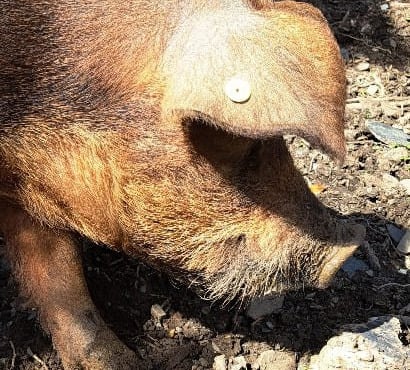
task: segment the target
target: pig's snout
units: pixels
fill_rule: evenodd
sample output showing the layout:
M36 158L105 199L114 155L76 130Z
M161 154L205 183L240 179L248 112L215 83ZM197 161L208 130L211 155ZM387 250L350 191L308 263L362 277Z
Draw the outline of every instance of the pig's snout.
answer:
M299 3L289 3L299 11L289 8L280 3L273 3L271 10L258 12L247 7L232 7L232 9L199 13L186 19L180 23L170 40L162 62L166 85L163 108L167 117L200 118L236 135L254 138L265 138L283 134L299 134L339 159L343 159L345 153L343 127L345 88L344 68L338 47L324 19L319 14L306 11L304 15L300 8L305 7Z
M365 235L365 228L360 225L345 226L343 233L345 240L341 240L342 244L331 248L327 258L324 260L318 276L317 283L317 288L327 288L334 276L344 263L364 241Z
M208 296L212 299L223 299L227 301L238 297L244 299L308 287L323 289L328 287L334 276L346 260L350 257L363 241L365 233L364 227L357 225L350 226L336 221L330 221L329 225L333 225L333 229L322 229L324 234L315 236L287 226L282 228L282 234L278 235L278 222L276 221L272 231L267 231L264 235L261 231L253 238L249 235L243 237L231 248L224 246L229 252L229 256L225 249L221 263L212 265L217 269L206 277L206 285L208 289ZM318 234L318 230L313 228L310 232Z

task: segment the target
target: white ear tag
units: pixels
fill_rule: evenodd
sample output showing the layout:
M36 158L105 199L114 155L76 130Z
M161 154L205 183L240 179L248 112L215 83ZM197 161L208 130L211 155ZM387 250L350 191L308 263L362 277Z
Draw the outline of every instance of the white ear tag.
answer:
M249 100L251 95L251 90L250 85L247 81L237 77L233 77L227 81L224 87L224 91L230 100L236 103L243 103Z

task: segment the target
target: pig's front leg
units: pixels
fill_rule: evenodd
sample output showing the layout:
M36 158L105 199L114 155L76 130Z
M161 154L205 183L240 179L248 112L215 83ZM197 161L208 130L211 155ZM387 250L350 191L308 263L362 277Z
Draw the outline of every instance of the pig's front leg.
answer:
M54 231L41 225L20 209L0 202L0 230L4 233L7 249L22 291L30 299L32 304L39 309L41 321L45 329L51 334L53 342L62 360L65 369L85 369L102 370L137 369L136 355L122 343L106 325L101 318L89 295L83 273L80 254L76 245L70 235L62 231Z

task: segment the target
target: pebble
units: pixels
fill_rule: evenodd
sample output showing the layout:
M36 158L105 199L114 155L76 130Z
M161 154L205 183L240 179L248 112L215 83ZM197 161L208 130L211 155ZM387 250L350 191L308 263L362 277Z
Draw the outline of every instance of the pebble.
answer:
M293 370L296 368L296 364L295 355L292 353L272 350L268 350L261 353L258 358L257 361L260 370Z
M400 241L404 235L405 231L392 224L387 224L386 227L389 234L389 235L396 244L400 242Z
M357 271L365 271L369 270L369 266L363 261L355 257L351 257L343 264L342 269L345 273L346 272L349 278L352 278Z
M270 330L273 330L274 328L274 326L272 322L268 321L267 320L266 325Z
M408 195L410 195L410 179L403 179L399 182L400 186L402 186L404 188Z
M407 270L410 270L410 256L405 256L404 260L404 264Z
M380 5L380 9L385 12L389 9L389 5L388 3L384 3Z
M347 141L354 141L356 139L357 131L352 129L345 129L344 132L346 140Z
M355 69L358 71L365 71L369 70L370 66L370 63L366 62L367 61L363 61L356 64Z
M409 152L407 148L405 147L398 147L390 149L389 150L382 154L382 158L393 162L399 162L408 157L409 156Z
M379 88L377 85L371 85L367 87L366 91L368 95L373 96L378 92Z
M227 369L232 370L246 370L247 368L247 363L244 357L245 356L240 356L233 358L231 366Z
M223 355L219 355L214 358L213 369L214 370L227 370L226 362L226 358L225 355L221 354Z
M155 304L151 306L151 315L154 320L159 321L164 317L166 316L166 314L162 307L158 304Z
M399 179L389 174L385 173L383 173L382 176L382 180L383 188L388 191L393 189L399 186Z
M402 130L394 128L392 126L385 124L381 122L376 122L367 122L367 126L370 132L380 141L387 144L399 145L406 146L410 146L410 135L405 134Z
M253 299L248 307L246 312L247 316L255 320L256 320L262 317L267 316L273 313L278 313L281 309L283 305L284 301L284 295L274 295L272 296L268 296L260 297Z
M408 229L403 236L397 246L397 249L400 253L407 254L405 255L410 254L410 229Z

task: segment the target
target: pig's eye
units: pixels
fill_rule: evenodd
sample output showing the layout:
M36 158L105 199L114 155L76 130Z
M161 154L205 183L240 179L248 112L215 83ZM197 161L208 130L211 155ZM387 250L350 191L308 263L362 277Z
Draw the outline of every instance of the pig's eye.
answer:
M249 82L241 78L237 77L230 78L225 84L224 91L228 98L232 101L236 103L243 103L247 102L250 98L251 94L251 90Z

